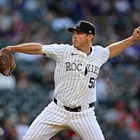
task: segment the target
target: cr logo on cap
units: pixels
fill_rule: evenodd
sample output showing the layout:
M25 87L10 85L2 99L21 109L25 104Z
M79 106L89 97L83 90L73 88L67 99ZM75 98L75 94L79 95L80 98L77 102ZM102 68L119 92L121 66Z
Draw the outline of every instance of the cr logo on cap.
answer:
M76 27L80 27L81 26L81 22L78 22L76 25Z

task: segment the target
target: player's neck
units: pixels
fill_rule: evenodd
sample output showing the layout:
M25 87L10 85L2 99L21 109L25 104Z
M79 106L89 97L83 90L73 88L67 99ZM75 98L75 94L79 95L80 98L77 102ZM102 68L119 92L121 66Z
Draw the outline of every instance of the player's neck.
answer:
M88 49L82 51L86 54L89 55L91 53L92 49L90 46Z
M83 52L88 55L90 54L92 50L91 46L88 46L84 47L80 50Z

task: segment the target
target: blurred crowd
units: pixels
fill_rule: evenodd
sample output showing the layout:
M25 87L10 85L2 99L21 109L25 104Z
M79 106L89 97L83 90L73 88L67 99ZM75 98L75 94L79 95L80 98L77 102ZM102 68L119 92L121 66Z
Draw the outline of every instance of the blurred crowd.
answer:
M110 44L126 38L130 36L135 28L140 25L140 0L0 0L0 48L10 45L32 42L37 42L42 44L63 43L67 43L71 44L71 34L66 31L67 27L75 25L76 22L80 20L87 20L93 23L96 28L96 36L93 45L98 44L104 47ZM102 66L97 83L97 100L95 106L96 116L106 139L107 140L140 140L140 59L140 41L134 44L133 44L120 55L111 59ZM6 77L0 74L0 140L21 140L32 122L36 117L51 100L53 100L54 84L54 76L55 62L52 60L43 56L33 55L29 55L18 53L14 53L16 68L10 77ZM70 130L65 130L55 136L50 140L81 140L79 136Z

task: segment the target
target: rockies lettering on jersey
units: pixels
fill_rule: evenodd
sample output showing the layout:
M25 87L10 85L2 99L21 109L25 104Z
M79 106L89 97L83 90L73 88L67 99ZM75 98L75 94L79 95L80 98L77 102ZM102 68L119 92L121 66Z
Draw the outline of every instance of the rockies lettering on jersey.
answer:
M65 63L66 65L66 71L73 71L77 70L78 71L82 71L83 64L81 63L77 63L79 64L67 62ZM88 71L86 72L91 72L97 75L98 77L99 70L100 68L94 65L88 64L86 65L86 69L84 69Z

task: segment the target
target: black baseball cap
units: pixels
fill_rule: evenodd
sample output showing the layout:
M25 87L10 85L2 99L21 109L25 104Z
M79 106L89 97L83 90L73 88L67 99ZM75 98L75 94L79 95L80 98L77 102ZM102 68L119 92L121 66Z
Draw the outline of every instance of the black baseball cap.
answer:
M67 29L68 31L73 33L75 31L73 30L78 30L85 33L90 34L96 35L95 34L95 26L91 23L87 21L86 21L82 20L84 21L80 21L73 27L71 27Z

